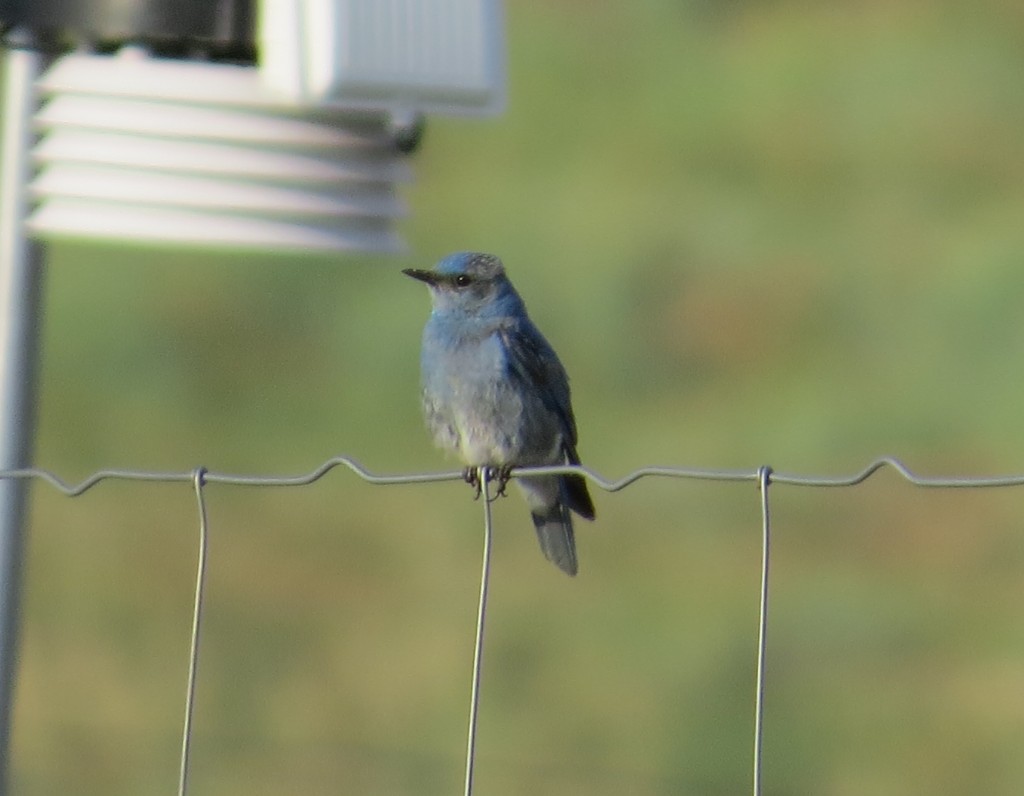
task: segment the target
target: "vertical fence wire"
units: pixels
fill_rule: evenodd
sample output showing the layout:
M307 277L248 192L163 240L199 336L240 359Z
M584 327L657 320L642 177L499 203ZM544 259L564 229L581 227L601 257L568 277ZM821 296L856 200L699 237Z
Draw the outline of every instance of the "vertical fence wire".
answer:
M764 465L754 470L723 470L670 467L642 467L617 480L608 480L582 466L561 466L517 468L511 472L511 478L534 475L580 474L604 491L617 492L645 477L657 477L757 483L760 495L762 552L761 556L754 721L753 768L753 796L761 796L763 773L763 728L766 674L771 528L769 489L772 484L822 488L855 487L883 469L891 469L914 486L933 488L984 488L1024 486L1024 474L989 476L921 476L912 471L896 457L880 457L855 474L840 476L807 475L779 473ZM371 484L406 484L461 480L462 472L418 473L399 475L382 475L373 473L348 456L333 457L309 473L297 475L245 475L211 472L202 467L189 471L164 472L130 469L99 470L78 483L69 483L44 468L0 469L0 479L31 479L43 481L69 497L77 497L105 480L121 480L192 484L199 514L199 537L182 742L178 795L186 796L189 780L194 711L205 584L208 561L209 529L204 487L212 483L252 486L299 486L313 484L335 468L346 467ZM465 773L465 796L473 795L484 636L491 563L492 522L491 511L493 473L484 467L479 472L484 519L484 532L480 588L474 648Z
M480 467L478 473L482 500L484 520L484 532L481 575L473 660L471 692L467 739L464 796L473 796L479 704L484 643L484 632L489 586L492 533L492 523L489 467Z
M206 469L201 467L195 470L193 476L193 486L197 503L199 519L199 538L190 645L189 665L185 701L185 712L183 724L178 793L179 796L186 796L188 788L194 710L198 665L198 660L208 554L208 523L204 490Z
M761 796L763 775L763 729L768 612L769 586L770 536L770 515L769 488L771 481L771 468L763 465L758 471L758 479L762 524L762 543L757 651L757 656L754 721L753 774L753 796Z

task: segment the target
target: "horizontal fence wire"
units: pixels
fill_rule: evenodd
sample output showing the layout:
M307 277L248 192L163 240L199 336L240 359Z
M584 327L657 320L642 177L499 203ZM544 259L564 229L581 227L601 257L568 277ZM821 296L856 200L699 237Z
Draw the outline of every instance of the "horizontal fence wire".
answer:
M201 469L203 483L243 486L283 487L312 485L337 468L347 468L368 483L382 485L426 483L463 480L463 471L397 474L381 474L371 471L350 456L335 456L308 473L296 475L260 475L219 472L200 467L188 470L164 471L124 468L98 470L78 482L68 482L47 469L34 467L0 470L0 479L25 479L43 481L69 497L79 496L104 481L139 481L169 483L191 483ZM982 488L1024 486L1024 474L985 476L926 476L914 472L898 458L886 456L874 460L861 470L851 474L835 476L791 473L771 469L771 484L824 488L858 486L883 469L890 469L915 486L935 488ZM616 480L611 480L584 466L561 465L511 469L511 478L532 475L579 474L604 491L617 492L644 478L655 477L759 483L762 468L740 469L715 469L669 466L647 466L636 469Z
M671 478L703 481L748 482L758 487L762 521L762 544L754 710L752 787L754 796L762 795L762 754L769 587L770 531L769 486L780 485L815 488L854 488L887 468L917 488L978 489L1024 486L1024 474L985 476L924 476L913 471L897 457L879 457L858 472L837 476L789 473L764 465L750 469L715 469L662 466L643 466L613 481L586 467L569 465L512 468L508 477L578 474L606 492L618 492L645 478ZM124 468L99 470L76 482L68 482L47 469L34 467L0 470L0 479L42 481L69 497L78 497L105 481L118 481L192 484L199 515L199 539L180 765L179 796L187 794L204 590L207 561L208 524L204 490L210 484L257 487L297 487L315 484L337 468L346 468L371 485L398 485L465 480L465 471L394 474L379 474L367 469L351 456L331 457L310 472L296 475L260 475L217 472L199 466L189 470L165 471ZM480 690L489 577L492 528L490 505L496 496L490 490L500 475L491 468L480 468L477 475L483 496L484 543L473 662L464 793L469 796L473 793L477 719Z

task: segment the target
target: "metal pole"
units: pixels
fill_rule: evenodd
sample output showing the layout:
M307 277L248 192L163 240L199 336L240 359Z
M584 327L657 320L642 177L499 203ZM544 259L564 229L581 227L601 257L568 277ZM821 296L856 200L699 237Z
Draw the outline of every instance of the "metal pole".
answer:
M30 464L35 414L34 401L41 286L41 248L26 236L25 221L27 214L26 188L30 174L29 152L32 140L31 120L36 108L35 81L42 67L42 56L12 34L7 38L5 55L2 150L0 154L0 469L15 469ZM9 792L9 768L8 764L17 658L20 596L28 483L27 479L0 479L0 796Z

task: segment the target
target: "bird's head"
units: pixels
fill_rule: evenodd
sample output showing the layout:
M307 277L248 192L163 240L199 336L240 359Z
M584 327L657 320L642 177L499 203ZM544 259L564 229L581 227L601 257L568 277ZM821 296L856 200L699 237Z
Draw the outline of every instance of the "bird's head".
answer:
M501 260L494 255L475 252L459 252L447 256L438 262L434 270L405 269L403 273L427 284L430 290L435 313L465 314L471 316L480 315L484 316L505 313L522 303L505 274Z

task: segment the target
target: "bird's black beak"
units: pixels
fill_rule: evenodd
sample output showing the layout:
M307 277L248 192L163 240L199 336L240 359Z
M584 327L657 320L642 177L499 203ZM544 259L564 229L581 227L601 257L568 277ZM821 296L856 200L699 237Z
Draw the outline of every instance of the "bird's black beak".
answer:
M439 280L437 274L433 271L418 269L405 269L401 272L406 275L432 286L437 284Z

